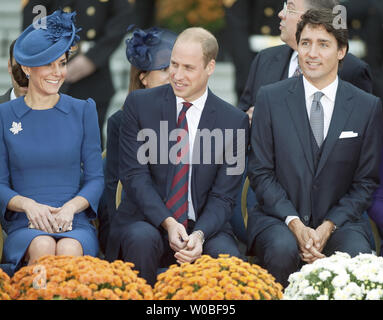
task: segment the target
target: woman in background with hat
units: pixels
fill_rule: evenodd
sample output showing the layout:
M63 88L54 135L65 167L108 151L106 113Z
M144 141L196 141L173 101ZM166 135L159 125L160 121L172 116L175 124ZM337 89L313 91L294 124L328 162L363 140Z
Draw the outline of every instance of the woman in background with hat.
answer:
M57 11L51 15L28 27L15 42L14 56L28 79L28 91L26 95L2 105L0 112L0 218L7 235L4 247L4 262L12 265L14 271L26 264L31 264L44 255L98 255L98 242L95 230L89 221L96 217L98 202L103 190L103 176L99 130L95 103L92 99L79 100L58 92L67 74L66 65L70 49L78 40L74 23L74 14Z
M126 40L126 55L128 60L131 64L130 72L129 93L135 90L140 89L151 88L169 83L169 68L171 52L177 36L175 33L161 28L154 27L146 30L142 30L137 27L133 32L131 38ZM116 191L119 178L118 172L119 164L119 130L122 120L122 111L121 109L108 118L107 127L107 150L105 180L105 187L107 203L106 213L107 217L100 222L100 243L103 248L105 245L109 230L109 222L112 218L116 210Z

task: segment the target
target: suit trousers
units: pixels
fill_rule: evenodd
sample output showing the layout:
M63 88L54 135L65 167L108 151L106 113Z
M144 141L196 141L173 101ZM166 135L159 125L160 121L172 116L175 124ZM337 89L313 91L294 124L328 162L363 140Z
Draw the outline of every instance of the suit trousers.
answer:
M259 260L261 266L269 271L285 289L288 285L288 279L289 275L299 270L304 263L299 256L299 249L297 241L294 235L283 221L278 221L261 232L256 237L251 250L251 254L255 254ZM349 253L352 258L360 253L371 253L372 250L369 242L368 231L368 221L363 220L353 223L347 223L343 226L336 229L329 239L322 252L325 256L329 256L333 254L337 251ZM357 224L359 228L355 228Z
M174 257L174 251L170 248L167 233L165 230L157 228L145 221L138 221L131 224L126 228L122 239L120 251L120 256L122 260L134 263L135 269L139 271L139 276L147 280L150 285L154 286L156 281L158 268L166 268L173 264L177 263ZM232 256L241 257L236 241L232 235L226 232L219 232L212 237L206 240L203 246L203 253L211 256L217 258L219 254L229 254ZM188 225L188 235L192 231Z

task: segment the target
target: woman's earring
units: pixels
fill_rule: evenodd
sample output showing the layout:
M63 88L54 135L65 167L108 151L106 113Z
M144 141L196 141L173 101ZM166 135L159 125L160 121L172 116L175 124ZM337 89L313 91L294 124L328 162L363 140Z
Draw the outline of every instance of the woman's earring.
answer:
M30 75L28 74L26 74L26 78L29 79L30 79Z

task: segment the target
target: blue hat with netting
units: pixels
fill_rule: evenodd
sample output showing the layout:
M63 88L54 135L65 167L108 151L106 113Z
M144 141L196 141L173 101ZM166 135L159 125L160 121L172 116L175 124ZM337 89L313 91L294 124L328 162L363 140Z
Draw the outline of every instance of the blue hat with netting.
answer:
M168 67L170 63L171 52L177 37L177 35L171 31L155 27L145 30L137 28L133 31L131 38L126 40L126 54L127 58L132 65L141 70L145 71L160 70ZM130 30L132 26L127 29Z
M57 10L52 14L46 17L46 21L42 18L25 29L15 42L14 51L14 59L21 65L31 67L35 67L45 65L58 59L80 40L79 36L76 33L81 30L77 28L74 23L75 12L71 13L66 13L61 10Z

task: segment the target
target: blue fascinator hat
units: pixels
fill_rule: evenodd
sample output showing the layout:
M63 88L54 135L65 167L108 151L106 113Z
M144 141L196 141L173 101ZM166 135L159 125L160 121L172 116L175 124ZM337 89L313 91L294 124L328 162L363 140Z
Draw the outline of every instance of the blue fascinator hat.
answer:
M57 10L52 14L46 17L45 21L41 19L27 27L17 39L14 48L14 59L21 65L31 67L35 67L45 65L56 60L66 52L79 41L80 37L76 33L81 30L75 26L74 22L75 12L71 13L66 13L61 10Z
M158 70L166 68L169 66L172 49L178 35L170 31L156 27L152 27L152 28L145 30L137 28L134 30L131 38L126 40L126 54L127 58L132 65L139 69L146 71ZM129 26L128 31L135 27L133 26Z

